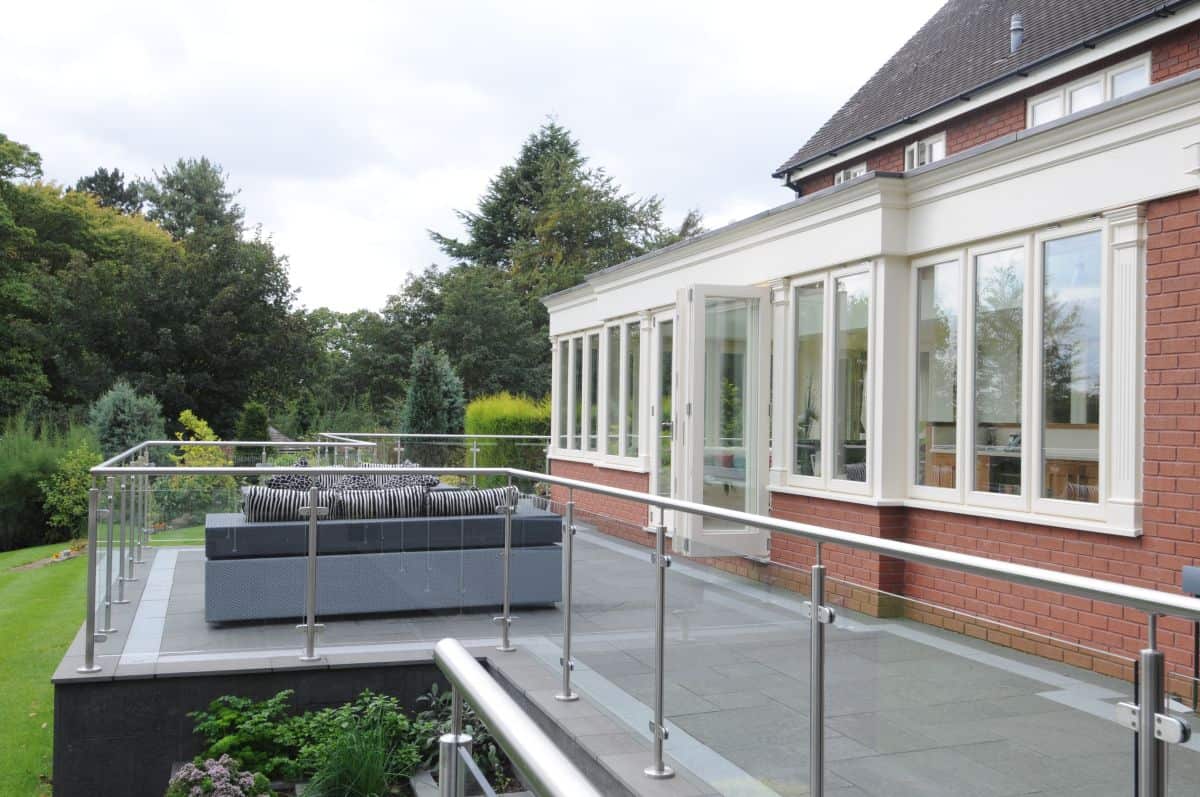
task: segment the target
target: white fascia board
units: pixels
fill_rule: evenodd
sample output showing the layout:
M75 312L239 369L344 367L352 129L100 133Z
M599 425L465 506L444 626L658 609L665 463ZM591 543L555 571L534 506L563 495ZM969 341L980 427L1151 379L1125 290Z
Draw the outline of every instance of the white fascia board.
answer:
M1096 43L1094 49L1082 49L1044 66L1030 70L1026 78L1015 76L1001 84L973 95L967 100L935 113L919 117L913 124L897 126L894 130L877 136L875 141L865 141L839 149L837 154L788 170L793 183L847 162L864 159L865 155L878 149L910 138L917 131L935 128L996 101L1014 95L1105 58L1138 46L1173 30L1200 19L1200 4L1185 7L1169 16L1145 22L1130 30Z
M1187 147L1200 141L1200 76L1193 75L1160 89L1150 88L1146 94L1048 128L1026 131L1007 143L904 180L909 206L904 247L914 256L1085 216L1197 188L1196 176L1189 173L1191 157Z

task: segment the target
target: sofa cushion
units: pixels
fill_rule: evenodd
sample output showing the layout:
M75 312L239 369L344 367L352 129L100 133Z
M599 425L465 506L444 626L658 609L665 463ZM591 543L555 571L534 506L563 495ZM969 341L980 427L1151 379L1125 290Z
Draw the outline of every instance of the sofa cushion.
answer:
M310 492L306 490L276 489L261 485L242 486L243 509L247 522L259 522L305 520L308 516L300 510L309 504ZM327 491L320 491L318 495L318 506L333 507L334 495Z
M335 517L342 519L398 518L419 517L424 514L426 489L422 487L405 487L392 489L338 490L335 494Z
M376 475L372 477L354 477L358 478L374 478L382 486L390 487L401 486L422 486L430 488L438 486L440 482L437 476L430 474L401 473L393 475ZM380 464L360 463L357 467L385 468L403 471L407 469L421 468L419 464L407 460L398 464L384 463Z
M267 480L266 484L267 488L276 489L306 490L311 488L313 484L312 478L304 474L279 474L271 477Z
M459 490L431 490L426 497L426 512L430 517L465 516L495 514L498 506L507 505L515 506L518 495L517 487L509 486L500 488Z

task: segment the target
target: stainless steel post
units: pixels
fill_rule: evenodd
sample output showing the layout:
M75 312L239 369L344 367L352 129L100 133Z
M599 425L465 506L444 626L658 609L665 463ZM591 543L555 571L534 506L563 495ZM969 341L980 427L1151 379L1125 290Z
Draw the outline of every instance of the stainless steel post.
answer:
M132 573L131 555L127 555L127 526L123 517L119 517L118 546L117 598L111 602L115 604L126 604L130 602L125 596L125 583L135 580ZM112 529L115 505L113 499L113 477L108 477L109 528Z
M673 777L675 773L672 768L665 764L663 756L663 743L668 736L664 718L665 638L666 588L666 570L670 565L671 559L666 553L666 527L662 525L653 526L655 537L655 551L650 558L656 569L655 651L654 716L649 725L653 740L653 763L643 771L649 778L662 779Z
M1148 646L1139 653L1138 711L1137 772L1137 797L1166 797L1166 744L1155 736L1156 714L1165 713L1164 653L1156 649L1157 614L1150 614L1148 618Z
M115 632L111 621L113 598L111 592L112 582L112 564L114 533L112 506L112 494L114 482L114 477L107 477L105 498L107 509L107 524L105 574L105 593L103 622L99 633L105 635ZM123 595L123 583L119 587L119 592Z
M578 700L579 695L573 692L571 684L571 673L574 665L571 653L572 643L572 593L573 571L573 539L575 532L573 490L569 488L564 516L562 536L563 562L562 584L563 598L563 638L561 663L562 675L562 690L554 696L557 700L566 702Z
M98 544L97 537L97 525L99 509L99 490L94 486L88 490L88 572L86 582L86 593L87 605L85 614L84 657L84 664L76 669L79 673L95 673L101 669L95 662L95 641L102 641L107 637L96 633L96 565L95 558Z
M264 465L268 463L268 449L266 445L262 446L261 458L260 462Z
M512 620L511 611L511 568L512 546L512 518L514 509L511 499L507 499L505 504L496 508L498 512L502 512L504 516L504 529L503 570L502 615L494 619L501 625L500 642L496 649L502 652L513 652L515 648L510 641L510 628ZM511 477L509 481L511 487Z
M122 480L121 497L121 510L122 523L128 523L129 525L134 564L144 564L142 538L140 526L136 523L131 493L137 476Z
M823 797L824 781L824 758L825 630L827 619L823 617L825 584L825 566L815 563L811 569L810 656L810 752L809 760L810 776L809 792L814 797ZM818 562L820 553L818 547Z
M466 767L460 755L460 749L467 755L471 755L472 737L462 732L462 699L457 687L452 687L452 708L451 731L439 737L438 777L439 797L464 797L466 781Z
M310 487L308 506L301 509L308 511L308 534L307 571L305 595L305 623L300 627L305 633L305 651L300 657L301 661L312 662L320 659L315 652L315 638L319 627L316 621L317 564L317 548L318 518L329 510L318 506L318 487Z
M479 451L478 442L473 439L471 445L471 468L478 468L478 455ZM473 473L471 478L472 480L472 487L477 486L478 474Z

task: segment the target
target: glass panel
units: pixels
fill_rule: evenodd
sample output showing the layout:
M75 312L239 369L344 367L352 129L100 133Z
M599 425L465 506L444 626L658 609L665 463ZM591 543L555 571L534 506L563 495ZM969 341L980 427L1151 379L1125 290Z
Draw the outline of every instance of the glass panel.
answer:
M1074 89L1070 93L1070 112L1076 112L1100 104L1103 100L1103 89L1102 82L1098 80Z
M870 309L870 273L862 273L837 280L835 318L837 323L835 400L836 418L835 429L836 439L834 477L865 483L867 472L867 409L868 328Z
M568 341L563 340L558 343L558 383L556 387L558 394L557 400L558 428L558 446L565 449L568 445L567 441L569 388L569 356Z
M590 451L597 451L599 378L599 334L589 334L586 341L588 361L587 382L587 427L585 448Z
M755 299L712 297L705 300L704 383L704 400L703 503L745 511L753 511L753 489L747 482L748 441L754 439L756 418L752 410L758 389L752 364L754 360L759 307ZM729 525L705 518L704 529L725 528Z
M573 424L570 438L569 447L573 449L579 449L583 423L583 371L582 338L574 338L572 342L572 354L573 368L572 377L573 399L572 416Z
M640 325L638 321L627 324L627 341L625 353L626 391L625 404L626 434L624 454L629 457L639 455L639 407L640 333Z
M607 360L606 413L606 452L610 455L618 455L620 438L619 432L620 417L620 373L622 360L620 347L621 329L618 325L607 328Z
M1023 331L1024 248L1014 249L976 256L974 376L975 380L975 444L974 489L994 493L1020 494L1022 439L1021 412L1022 395L1021 372Z
M658 420L658 468L656 492L662 496L670 496L672 491L671 477L672 437L672 413L673 321L668 320L658 323L659 349Z
M1146 87L1149 85L1148 66L1144 63L1113 74L1111 78L1112 84L1112 90L1111 94L1113 98L1120 97Z
M795 291L796 341L794 398L795 424L795 445L793 471L798 475L821 476L821 417L824 310L824 284L797 287Z
M932 163L940 160L945 157L945 140L942 136L937 138L929 140L927 146L927 156L926 163Z
M1099 501L1099 411L1100 393L1101 237L1099 231L1046 242L1044 246L1043 361L1044 416L1043 439L1043 493L1044 497L1090 502Z
M1037 102L1032 105L1030 115L1030 126L1037 126L1052 121L1061 117L1062 113L1062 100L1061 96L1057 95Z
M957 383L958 334L960 310L960 273L957 261L922 268L918 272L918 320L916 447L916 484L951 488L956 487Z

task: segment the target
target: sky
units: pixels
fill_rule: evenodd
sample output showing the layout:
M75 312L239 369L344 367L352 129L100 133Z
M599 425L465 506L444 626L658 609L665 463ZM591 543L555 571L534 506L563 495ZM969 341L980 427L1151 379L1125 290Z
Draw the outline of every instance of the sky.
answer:
M378 310L411 271L446 262L426 232L461 233L455 209L472 209L497 170L514 159L523 140L549 118L570 129L593 166L603 166L628 193L662 197L667 222L677 223L690 208L700 209L710 230L786 201L792 195L769 176L938 8L942 0L860 0L852 4L792 0L788 2L505 2L172 3L67 3L48 0L6 7L0 47L0 131L42 153L46 178L66 185L102 166L145 178L180 157L206 156L223 166L251 225L259 225L288 259L302 306Z

